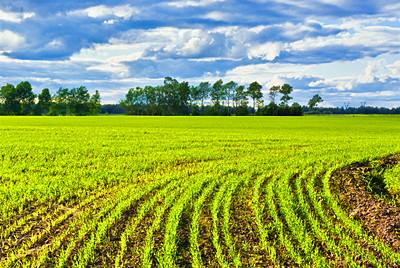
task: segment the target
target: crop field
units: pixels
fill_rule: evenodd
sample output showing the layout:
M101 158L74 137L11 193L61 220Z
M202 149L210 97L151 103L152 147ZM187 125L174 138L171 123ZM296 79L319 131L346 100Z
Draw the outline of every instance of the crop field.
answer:
M91 117L0 117L0 267L85 267L90 266L113 267L254 267L280 266L355 267L362 266L385 267L400 267L400 116L316 116L294 117L155 117L95 116Z

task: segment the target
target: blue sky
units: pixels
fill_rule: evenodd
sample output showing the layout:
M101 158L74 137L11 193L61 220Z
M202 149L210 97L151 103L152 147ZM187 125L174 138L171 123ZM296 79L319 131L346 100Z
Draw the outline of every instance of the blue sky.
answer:
M319 93L325 100L324 106L342 106L345 102L358 107L362 101L372 105L392 107L400 106L400 3L396 0L381 1L331 0L236 0L110 1L82 0L78 1L18 0L0 0L0 83L16 83L22 80L31 80L36 92L47 86L54 92L61 86L70 87L85 85L91 91L100 90L104 103L114 103L119 101L130 87L161 83L164 76L170 76L193 83L222 79L226 81L233 80L246 84L256 80L263 84L265 90L275 84L290 83L295 87L294 98L303 104L314 94Z

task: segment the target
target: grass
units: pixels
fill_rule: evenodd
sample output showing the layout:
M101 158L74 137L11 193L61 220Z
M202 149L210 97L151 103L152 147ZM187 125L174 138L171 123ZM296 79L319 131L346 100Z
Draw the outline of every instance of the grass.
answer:
M294 266L396 266L399 262L399 253L363 228L361 223L348 216L330 185L331 174L334 170L352 163L376 159L391 154L400 152L400 116L317 116L293 117L155 117L99 116L95 117L0 117L0 267L31 266L85 267L90 265L123 267L130 266L156 266L170 267L191 264L195 267L220 266L230 267L279 265ZM391 195L400 196L400 164L384 172L385 184ZM234 209L239 202L246 209L239 211ZM239 237L255 237L248 241L240 241Z
M392 196L400 203L400 164L399 164L394 167L394 168L386 170L384 174L384 181L387 189Z

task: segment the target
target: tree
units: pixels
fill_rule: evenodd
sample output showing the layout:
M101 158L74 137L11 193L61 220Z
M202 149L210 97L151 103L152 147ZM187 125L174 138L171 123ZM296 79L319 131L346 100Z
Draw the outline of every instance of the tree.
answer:
M85 86L79 86L81 87L71 89L69 93L69 101L67 107L67 113L73 115L85 115L89 114L90 107L89 106L90 95L88 91Z
M101 99L100 94L98 90L96 90L94 94L90 97L90 114L93 115L98 115L100 111L101 105Z
M219 106L220 104L220 102L223 97L224 93L223 81L220 79L213 84L210 94L211 100L213 102L214 106Z
M35 100L35 95L32 90L32 87L30 83L26 81L24 81L19 83L16 87L16 91L15 98L19 105L19 111L16 113L24 115L32 113Z
M183 115L183 114L187 114L189 113L189 109L188 105L190 100L190 87L188 82L184 81L178 84L178 91L179 107L177 113Z
M263 95L261 91L262 87L259 83L255 81L250 84L248 88L248 92L249 96L253 99L253 108L255 112L256 101L258 101L262 99Z
M233 98L234 102L236 106L236 107L241 106L247 106L248 103L247 98L248 93L246 91L244 86L242 85L241 85L236 88L234 97Z
M295 116L299 116L303 115L303 110L301 106L301 105L296 102L294 102L291 106L289 110L289 115Z
M272 103L276 103L276 97L278 93L279 93L281 88L279 87L281 86L272 86L269 90L269 96L271 100Z
M227 100L227 105L229 110L230 104L230 100L233 100L235 93L236 89L238 86L237 82L231 81L224 85L224 89L225 96Z
M201 100L201 107L203 112L204 106L204 101L209 97L211 89L210 87L210 83L208 82L201 82L198 87L199 96Z
M158 105L157 100L157 90L155 87L151 86L145 86L142 92L143 92L146 105L146 114L151 115L155 115L157 112Z
M281 104L285 106L287 106L289 101L293 98L289 95L292 93L293 89L293 87L288 84L283 84L285 85L282 85L279 92L282 94L281 100Z
M315 108L315 107L319 105L318 104L323 102L323 101L322 97L317 94L315 95L309 100L308 105L311 110Z
M0 102L2 103L2 107L3 113L13 115L24 115L33 113L33 108L35 99L35 95L32 91L32 87L30 83L26 81L21 82L15 87L11 84L7 84L1 88L0 93Z
M92 113L95 109L99 110L100 100L100 96L98 92L91 97L88 91L83 85L79 87L70 89L66 88L60 88L56 93L53 98L50 108L49 115L87 115Z
M4 114L13 115L18 114L20 109L19 102L17 101L16 94L17 96L16 88L11 84L7 84L3 86L2 86L0 90L0 101L2 105L2 109Z
M164 84L162 88L163 96L161 107L161 113L165 115L174 115L180 109L181 101L179 94L180 94L179 83L177 80L170 77L165 77L164 82Z
M48 88L44 88L38 96L38 99L37 110L36 114L42 115L44 114L48 114L50 110L51 102L52 100L50 92Z
M248 105L247 95L248 95L243 85L241 85L236 88L234 98L233 98L235 105L235 114L238 115L247 115L248 113L248 109L247 105Z
M190 87L190 106L197 105L198 103L201 99L200 93L199 86L193 85L191 86Z
M61 88L61 86L53 97L53 100L51 105L49 114L52 115L66 115L67 113L67 106L69 106L70 99L69 94L70 96L70 92L68 88Z
M125 97L120 103L121 107L125 110L127 114L138 115L144 114L144 107L143 109L145 102L144 91L141 87L137 87L135 88L130 88L128 92Z

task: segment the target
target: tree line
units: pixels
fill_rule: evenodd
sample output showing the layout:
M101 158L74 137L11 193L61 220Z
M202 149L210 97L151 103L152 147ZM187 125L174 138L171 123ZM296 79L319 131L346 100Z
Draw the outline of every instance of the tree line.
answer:
M48 88L44 88L39 94L34 94L30 82L24 81L17 85L7 84L1 87L0 92L0 114L5 115L95 115L99 113L101 108L100 95L98 91L91 95L84 86L70 89L66 88L61 88L52 96Z
M180 82L175 79L170 77L166 77L163 84L158 86L150 86L130 88L124 99L119 103L127 114L136 115L247 115L251 114L256 115L303 115L303 109L300 104L295 102L289 105L289 101L293 99L290 94L293 92L293 87L288 84L284 84L279 86L274 86L270 88L268 94L270 101L267 105L264 105L264 96L262 90L262 86L256 80L246 87L233 81L225 83L221 79L212 84L208 82L202 82L197 85L189 85L187 81ZM319 95L315 95L309 102L310 108L313 108L323 101Z
M309 107L303 107L304 112L307 114L400 114L400 107L392 108L381 107L367 106L361 105L363 106L355 107L344 106L342 107L317 107L313 109L309 109Z
M302 106L296 102L289 104L292 99L293 87L288 84L270 87L264 97L261 85L255 81L246 87L232 81L224 83L221 79L212 84L208 82L202 82L197 85L190 85L186 81L180 82L170 77L165 77L163 85L139 87L129 89L123 100L118 104L107 104L101 105L99 90L91 95L84 86L73 88L59 88L53 96L47 87L38 94L33 93L31 84L26 81L21 82L15 86L8 83L0 88L0 115L86 115L107 114L154 115L278 115L327 114L400 114L400 107L396 108L373 107L363 104L359 107L351 107L347 104L342 107L317 107L323 100L317 93L309 100L307 105ZM265 97L269 97L270 102L265 105Z

